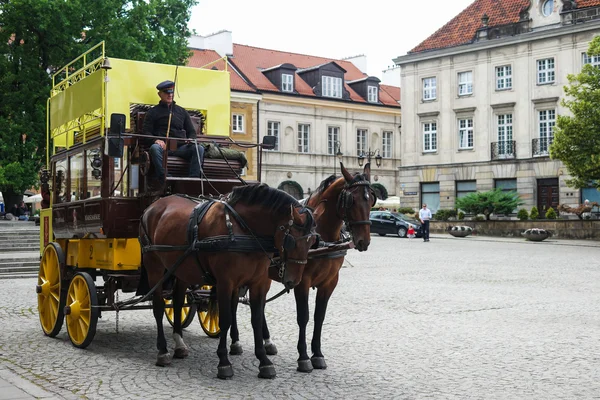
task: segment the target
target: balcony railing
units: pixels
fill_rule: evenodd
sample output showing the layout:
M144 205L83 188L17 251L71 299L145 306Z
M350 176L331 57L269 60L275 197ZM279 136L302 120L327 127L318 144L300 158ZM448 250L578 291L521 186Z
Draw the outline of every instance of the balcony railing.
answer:
M491 159L493 160L512 159L516 158L516 141L502 141L498 142L491 142Z
M549 156L549 150L553 140L553 137L543 137L537 138L532 140L532 156L535 157L545 156Z

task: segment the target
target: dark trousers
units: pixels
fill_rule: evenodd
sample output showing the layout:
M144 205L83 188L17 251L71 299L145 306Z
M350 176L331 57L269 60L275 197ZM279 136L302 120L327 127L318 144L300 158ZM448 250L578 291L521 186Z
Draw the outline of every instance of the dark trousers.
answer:
M422 235L424 240L429 240L429 229L430 221L428 220L424 220L422 226Z
M198 144L196 146L192 143L188 144L184 144L173 151L169 151L168 155L179 157L187 160L190 164L189 177L201 177L201 164L203 163L204 155L204 147ZM150 154L153 166L156 172L156 175L159 180L164 180L163 155L163 149L157 144L153 144L150 149Z

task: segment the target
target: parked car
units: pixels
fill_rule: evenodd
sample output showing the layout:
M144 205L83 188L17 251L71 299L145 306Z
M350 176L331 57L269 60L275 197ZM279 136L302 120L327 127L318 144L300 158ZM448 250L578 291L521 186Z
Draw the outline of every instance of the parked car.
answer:
M371 233L376 233L383 237L387 234L396 234L400 237L406 237L408 229L411 223L414 227L417 238L422 236L421 223L413 218L404 214L387 211L373 211L370 213L371 229Z

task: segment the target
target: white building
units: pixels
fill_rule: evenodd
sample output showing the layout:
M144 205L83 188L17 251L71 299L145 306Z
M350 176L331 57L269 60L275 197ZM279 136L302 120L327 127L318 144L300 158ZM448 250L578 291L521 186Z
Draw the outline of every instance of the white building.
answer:
M402 165L400 169L400 183L405 194L403 203L418 207L420 202L427 202L433 210L454 208L456 198L474 191L485 191L497 188L517 190L528 209L535 205L542 212L561 203L578 204L589 193L568 187L565 182L568 172L561 162L549 158L549 151L557 115L566 111L560 104L568 74L578 73L584 63L600 61L585 56L589 41L600 32L600 0L563 1L553 0L476 0L471 5L406 55L393 60L402 68Z

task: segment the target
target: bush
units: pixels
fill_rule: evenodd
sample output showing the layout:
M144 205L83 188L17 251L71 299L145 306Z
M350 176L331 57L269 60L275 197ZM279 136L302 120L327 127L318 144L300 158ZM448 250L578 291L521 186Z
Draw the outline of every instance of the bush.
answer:
M539 217L539 212L536 206L533 206L530 213L530 219L533 220L538 219Z
M480 215L476 215L478 216L475 216L474 220L477 221L485 221L486 219L486 217Z
M443 221L447 221L452 217L456 217L457 213L455 209L439 209L435 214L433 217L437 220Z
M410 215L414 215L415 214L415 210L409 207L402 207L398 209L398 212L402 214Z
M464 220L465 215L464 212L460 211L459 211L457 215L458 220Z
M518 194L514 191L508 192L504 192L499 189L495 189L487 192L477 192L469 194L456 200L456 208L463 210L468 213L476 215L481 214L485 215L486 219L490 219L491 214L501 214L508 215L519 206L523 204Z
M557 214L555 210L551 207L547 210L547 211L545 215L546 219L555 219L557 218Z
M526 209L522 208L523 209L520 209L517 215L517 216L519 220L524 221L528 219L529 217L528 213Z

